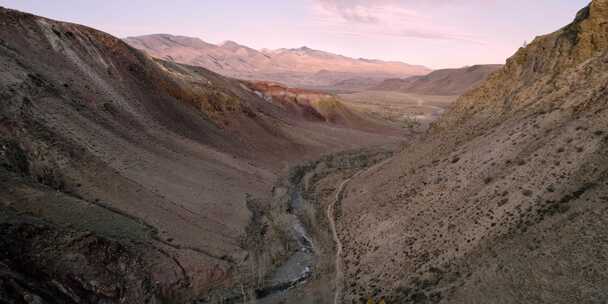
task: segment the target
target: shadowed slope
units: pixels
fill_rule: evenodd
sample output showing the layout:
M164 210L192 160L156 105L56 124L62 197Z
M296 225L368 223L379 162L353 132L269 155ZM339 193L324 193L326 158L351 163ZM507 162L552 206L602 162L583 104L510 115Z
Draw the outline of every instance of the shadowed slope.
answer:
M12 250L0 254L3 281L0 285L0 299L10 302L23 295L76 302L143 302L169 298L178 302L205 294L211 288L234 285L237 279L246 280L270 270L286 249L274 230L268 232L267 264L259 267L249 258L252 253L243 243L252 222L251 200L268 198L276 176L293 161L330 151L395 140L379 134L293 119L285 111L264 101L236 80L228 79L203 69L154 60L110 35L88 28L0 8L0 186L8 191L0 192L2 243ZM117 283L118 278L133 278L133 285ZM40 294L49 287L49 295ZM28 237L40 234L45 238Z

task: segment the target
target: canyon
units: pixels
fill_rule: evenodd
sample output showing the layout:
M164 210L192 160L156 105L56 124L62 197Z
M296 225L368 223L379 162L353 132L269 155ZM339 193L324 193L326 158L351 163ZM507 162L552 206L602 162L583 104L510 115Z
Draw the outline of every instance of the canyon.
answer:
M608 236L606 232L608 205L608 0L594 0L569 24L522 47L503 65L481 65L432 72L422 66L349 58L306 48L256 51L231 41L218 46L187 36L155 35L120 39L94 29L0 7L0 186L0 282L0 303L555 303L602 303L608 301Z

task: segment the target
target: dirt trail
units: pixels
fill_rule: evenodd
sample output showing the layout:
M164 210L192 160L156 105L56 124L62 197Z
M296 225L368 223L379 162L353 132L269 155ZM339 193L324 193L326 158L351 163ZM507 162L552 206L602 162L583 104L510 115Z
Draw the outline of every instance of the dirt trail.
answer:
M359 171L341 183L337 190L334 201L328 205L327 212L327 216L334 241L336 245L335 267L336 269L335 281L334 304L340 303L342 288L343 275L342 264L342 244L339 238L337 231L335 217L335 205L340 202L343 196L343 192L350 181L356 177L369 171L374 168L383 164L390 160L390 158L379 163Z
M335 266L336 270L335 283L334 304L340 303L339 302L341 291L341 283L343 276L343 272L341 268L341 262L342 244L338 236L335 221L335 205L341 198L342 193L345 187L348 183L354 176L352 176L342 182L337 191L334 202L328 205L327 211L327 215L332 233L333 238L336 245L336 249ZM356 175L360 173L354 174Z

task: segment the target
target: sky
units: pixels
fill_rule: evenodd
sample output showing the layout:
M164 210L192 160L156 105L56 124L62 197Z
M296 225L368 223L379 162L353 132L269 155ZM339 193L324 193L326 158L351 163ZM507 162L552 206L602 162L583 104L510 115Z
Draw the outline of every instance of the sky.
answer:
M171 0L0 0L0 6L16 9L55 19L83 24L122 37L159 33L164 33L197 37L212 43L230 40L258 49L294 48L305 46L357 58L391 60L423 65L433 68L459 67L476 64L502 63L527 41L532 41L534 37L555 31L573 20L577 11L587 5L590 0Z

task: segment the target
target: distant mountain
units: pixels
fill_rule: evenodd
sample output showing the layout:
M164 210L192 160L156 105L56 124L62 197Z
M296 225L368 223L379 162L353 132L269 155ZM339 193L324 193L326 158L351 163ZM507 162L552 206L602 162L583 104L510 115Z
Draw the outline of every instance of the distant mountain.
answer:
M421 76L415 76L404 79L387 79L372 88L375 90L396 91L408 93L414 93L432 95L460 95L471 89L476 87L491 74L504 66L496 64L494 65L476 65L464 68L436 70L427 75Z
M151 56L180 63L204 67L218 73L232 77L249 80L258 80L279 82L292 86L306 87L313 86L324 86L348 79L357 78L372 78L376 79L399 78L428 74L431 70L423 66L404 63L365 59L356 59L305 47L293 49L257 50L244 46L232 41L228 41L218 45L211 44L197 38L170 35L166 34L145 35L123 39L130 45L146 52Z

